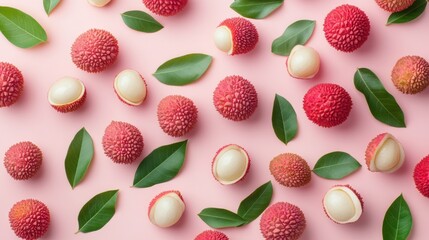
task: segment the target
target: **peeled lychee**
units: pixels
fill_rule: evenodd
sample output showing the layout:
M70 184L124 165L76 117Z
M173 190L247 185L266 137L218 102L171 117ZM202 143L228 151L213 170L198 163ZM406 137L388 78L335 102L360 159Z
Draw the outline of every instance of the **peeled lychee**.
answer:
M319 84L313 87L305 94L304 99L303 106L308 119L312 121L316 124L323 127L331 127L336 126L344 122L348 117L352 107L352 101L350 96L346 90L340 86L335 84L323 83L325 84Z
M317 51L313 48L300 45L296 45L291 51L286 63L288 72L292 77L297 78L305 79L312 78L318 73L320 66L320 57Z
M140 131L134 126L128 123L122 122L112 121L106 129L103 137L102 142L104 153L116 163L130 164L134 161L141 155L144 145L143 141L143 137Z
M117 58L119 51L118 41L116 39L112 34L107 31L98 29L90 29L79 36L75 41L72 46L71 52L72 60L78 68L91 73L101 72L107 68L115 62Z
M425 156L415 167L413 176L416 187L422 195L429 198L429 156Z
M0 62L0 107L7 107L13 104L18 100L21 95L23 91L24 80L23 76L19 70L14 65L4 62Z
M389 12L398 12L406 9L410 7L415 1L416 0L375 0L378 5L383 9Z
M292 204L285 202L278 202L267 208L262 215L260 222L260 229L262 234L266 240L297 240L301 236L304 231L306 226L306 222L305 217L303 213L300 208Z
M255 111L258 105L257 93L254 87L251 82L247 80L240 76L229 76L224 79L220 81L214 92L213 97L213 102L216 109L222 116L228 119L235 121L240 121L248 119Z
M211 230L207 230L196 236L197 237L193 240L229 240L229 239L224 233L217 231Z
M171 95L166 97L161 100L158 106L157 113L159 124L163 131L169 135L175 137L180 137L192 130L194 126L197 122L197 117L198 111L192 100L188 98L182 96L176 95Z
M383 133L374 138L368 145L365 155L366 163L370 171L377 172L387 172L391 173L397 170L401 167L404 162L405 157L403 148L399 141L392 135L388 133Z
M79 80L75 78L69 77L63 77L52 84L49 90L48 95L48 100L51 106L58 111L63 113L70 112L74 111L81 107L85 101L86 97L86 90L84 84Z
M355 6L346 4L338 7L332 10L326 17L324 23L324 28L325 36L330 45L336 49L345 52L352 52L361 47L368 37L370 32L370 24L369 20L367 16L362 10Z
M254 49L257 43L259 38L258 33L255 26L248 20L244 18L238 17L225 19L216 29L214 36L214 42L218 49L231 55L242 54L249 52Z
M143 2L148 9L152 12L158 15L167 16L171 16L176 14L182 10L186 5L188 1L189 0L143 0Z
M305 185L309 183L311 179L311 170L307 162L297 154L288 153L284 153L277 156L271 160L269 167L271 173L277 182L287 187L300 187Z
M42 163L42 153L40 149L36 145L31 142L20 142L10 147L8 151L6 152L4 160L4 165L6 169L10 176L17 180L25 180L29 179L35 175L41 167Z
M106 6L109 2L110 3L111 0L87 0L89 4L90 4L96 7L102 7Z
M141 75L137 71L129 69L127 69L120 72L116 77L114 83L114 88L115 92L120 100L127 104L132 106L136 106L142 104L146 98L147 94L147 86L145 81Z
M151 223L159 227L163 227L164 228L169 227L177 223L180 219L182 215L185 210L185 204L182 195L177 191L165 191L156 196L151 202L149 206L148 213Z
M337 223L342 224L351 223L357 221L360 217L363 211L363 202L362 198L355 189L348 185L338 185L330 189L325 195L323 199L323 207L326 214L331 220Z
M392 70L391 77L392 81L397 89L403 93L408 94L415 94L420 92L424 90L429 84L429 64L426 60L421 57L417 56L407 56L399 59L396 63Z
M226 185L233 184L243 179L247 173L249 169L250 165L250 159L245 149L235 144L229 144L219 149L214 158L212 164L212 172L215 179L221 183Z
M50 223L50 215L49 210L45 204L37 200L30 199L26 199L18 202L12 207L9 213L9 219L10 225L12 229L19 238L26 239L37 239L42 237L47 231L49 227Z

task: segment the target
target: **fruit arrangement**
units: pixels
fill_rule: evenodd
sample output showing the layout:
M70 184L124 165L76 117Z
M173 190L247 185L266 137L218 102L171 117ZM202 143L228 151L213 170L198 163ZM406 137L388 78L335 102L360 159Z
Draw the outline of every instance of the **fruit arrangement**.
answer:
M4 155L0 179L7 192L0 206L0 229L6 239L188 239L205 240L258 239L277 240L315 239L334 233L333 239L424 239L426 202L429 192L429 159L424 145L426 133L424 95L429 82L429 57L423 49L425 45L424 25L427 0L375 0L370 3L339 2L286 3L282 0L235 0L230 3L186 0L140 0L127 3L116 0L89 0L81 2L50 0L27 4L7 0L0 8L0 45L4 52L0 60L0 150ZM414 43L399 49L390 49L410 37L397 26L408 27L407 34L415 38ZM309 8L311 14L297 10Z

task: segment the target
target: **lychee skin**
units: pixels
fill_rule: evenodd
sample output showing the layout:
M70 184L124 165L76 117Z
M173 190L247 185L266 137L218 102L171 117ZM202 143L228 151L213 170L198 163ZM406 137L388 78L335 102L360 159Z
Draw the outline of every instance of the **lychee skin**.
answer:
M415 1L416 0L375 0L378 5L383 9L389 12L399 12L404 10L410 7Z
M197 122L198 111L192 100L188 98L178 95L171 95L166 97L161 100L158 106L157 113L159 124L162 130L169 135L173 137L180 137L191 131Z
M172 16L180 12L186 5L188 1L189 0L143 0L143 2L148 9L152 12L158 15L165 16Z
M270 163L269 168L272 175L273 175L277 182L287 187L300 187L305 185L309 183L311 179L311 170L307 162L298 155L290 153L284 153L286 154L281 154L275 157Z
M340 86L335 84L323 83L325 84L319 84L313 87L305 94L303 104L304 109L308 119L312 121L316 124L323 127L327 127L327 128L339 125L347 119L352 108L352 101L350 96L346 90Z
M193 240L229 240L229 239L224 233L217 231L211 230L207 230L196 236L197 237Z
M95 73L100 72L106 69L116 61L119 51L118 41L112 34L107 31L98 29L90 29L79 36L75 41L72 46L71 54L72 60L78 68L91 73Z
M143 150L144 145L143 141L143 137L140 131L134 126L128 123L122 122L112 121L110 125L106 129L102 141L103 148L106 155L107 156L112 159L113 162L118 163L129 164L136 160L141 154Z
M415 167L413 176L416 187L420 193L424 196L429 198L429 156L425 156Z
M235 55L247 53L253 50L256 46L259 40L259 36L256 27L248 20L244 18L238 17L234 17L236 18L231 18L227 19L220 23L219 27L224 26L228 28L231 32L232 42L232 52L228 53L231 55Z
M29 179L35 175L41 167L42 163L42 153L40 149L34 144L30 142L20 142L10 147L8 151L6 152L4 160L4 165L8 173L16 180L25 180Z
M408 94L415 94L420 92L426 89L429 84L429 64L426 60L421 57L417 56L406 56L399 59L395 65L392 71L391 76L392 81L397 89L403 93Z
M24 82L24 78L19 69L17 69L14 65L4 62L0 62L0 107L7 107L17 102L23 91Z
M370 32L370 24L369 20L367 16L362 10L355 6L346 4L338 7L332 10L326 17L324 23L324 28L325 36L330 45L336 49L345 52L352 52L361 47L368 37Z
M37 200L27 199L16 203L11 209L9 213L9 219L10 225L12 229L19 238L26 239L37 239L43 236L47 231L49 227L50 223L50 215L49 210L45 204Z
M253 85L247 80L240 76L228 76L223 80L219 83L214 92L213 97L213 102L216 109L222 116L228 119L235 121L240 121L248 119L255 111L258 105L258 100L257 93Z
M262 234L266 240L297 240L301 236L304 231L306 226L306 222L305 217L303 213L300 208L292 204L285 202L278 202L269 207L265 211L262 215L260 222L260 229Z

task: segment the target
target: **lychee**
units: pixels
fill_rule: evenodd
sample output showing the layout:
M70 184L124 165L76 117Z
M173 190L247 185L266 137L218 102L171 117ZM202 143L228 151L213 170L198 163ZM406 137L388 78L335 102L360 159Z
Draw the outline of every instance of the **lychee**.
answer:
M58 111L63 113L70 112L77 110L78 108L82 106L86 99L86 90L84 84L79 80L75 78L69 77L63 77L52 84L49 90L48 95L48 100L51 106Z
M429 156L425 156L415 167L413 176L416 187L420 193L424 196L429 198Z
M106 6L109 2L110 3L111 0L87 0L89 4L90 4L96 7L102 7Z
M406 56L399 59L396 63L392 70L391 77L392 81L397 89L403 93L408 94L415 94L420 92L424 90L429 84L429 64L426 60L421 57L417 56Z
M142 104L146 98L147 94L147 86L145 81L141 75L137 71L129 69L127 69L120 72L116 77L114 83L114 89L116 94L120 100L127 104L132 106L136 106Z
M216 29L214 36L214 42L218 49L231 55L242 54L247 53L254 49L257 43L259 38L258 33L255 26L248 20L244 18L238 17L225 19Z
M229 239L224 233L217 231L211 230L207 230L196 236L197 237L193 240L229 240Z
M21 73L14 65L4 62L0 62L0 107L7 107L17 102L23 91L24 81L23 75Z
M382 133L373 139L368 145L365 155L366 163L370 171L377 172L387 172L391 173L397 170L401 167L404 162L405 157L403 148L399 141L392 135L388 133Z
M156 196L150 203L148 210L149 220L150 218L151 223L159 227L165 228L173 225L177 223L180 219L182 215L185 210L185 204L182 196L179 191L165 191Z
M167 16L171 16L176 14L180 12L187 4L188 0L143 0L143 2L148 9L152 12L158 15Z
M31 142L21 142L14 145L9 148L5 155L4 161L4 165L6 169L10 176L17 180L26 180L31 178L37 173L40 168L42 164L42 153L40 149L36 145Z
M355 189L348 185L339 185L331 188L325 195L323 199L323 207L326 214L331 220L337 223L342 224L351 223L357 221L360 217L363 211L363 202L362 198Z
M18 202L14 204L9 213L9 219L10 225L12 229L19 238L26 239L37 239L42 237L47 231L49 227L50 223L50 214L49 210L45 204L37 200L30 199L26 199Z
M416 0L375 0L378 5L383 9L389 12L399 12L404 10L410 7L415 1Z
M296 154L290 153L285 153L277 156L271 160L269 167L271 173L277 182L287 187L300 187L305 185L309 183L311 179L311 170L307 162L303 158Z
M313 48L300 45L296 45L291 51L287 59L286 66L287 64L287 69L290 75L295 78L307 79L312 78L318 73L320 66L320 57L317 51Z
M235 144L229 144L219 149L214 158L212 164L212 172L215 179L221 183L226 185L233 184L243 179L247 173L249 169L250 165L250 159L245 149Z

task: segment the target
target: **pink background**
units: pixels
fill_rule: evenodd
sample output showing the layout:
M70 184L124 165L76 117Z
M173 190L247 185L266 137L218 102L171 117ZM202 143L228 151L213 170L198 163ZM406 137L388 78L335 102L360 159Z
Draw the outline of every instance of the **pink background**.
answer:
M94 8L84 1L64 0L48 18L43 9L42 1L14 0L2 0L2 5L15 7L31 15L38 20L48 33L49 42L33 49L22 50L12 45L4 37L0 37L0 61L13 63L21 70L25 78L25 91L18 103L11 107L0 109L0 154L4 154L10 146L20 141L30 140L41 148L44 154L43 166L35 178L28 181L14 181L1 166L0 179L2 190L0 205L0 239L17 239L8 224L8 211L15 202L27 198L35 198L45 202L50 209L52 220L50 228L44 239L193 239L199 232L210 228L195 215L207 207L219 207L236 210L240 201L257 187L269 180L273 181L275 191L272 202L285 201L298 205L304 212L308 223L302 239L306 240L323 239L341 240L380 239L384 213L395 198L402 192L411 207L414 223L410 239L426 239L429 206L428 200L415 189L412 177L414 165L428 153L428 91L414 96L403 95L395 89L390 80L390 70L399 57L415 54L429 59L427 25L429 18L427 13L413 23L386 27L385 23L389 14L380 9L374 1L349 0L345 2L358 6L366 12L371 22L371 33L367 42L356 52L349 54L339 52L328 45L323 34L323 19L330 10L346 1L339 0L323 1L285 1L284 5L265 20L252 20L261 35L255 51L245 55L230 57L216 49L212 39L214 29L225 18L239 16L228 7L232 1L191 0L182 13L173 17L155 17L166 27L155 34L135 32L124 25L119 14L129 10L148 11L140 0L114 1L105 8ZM175 180L146 189L130 189L138 161L131 165L116 165L102 153L101 139L105 128L113 120L126 121L138 127L144 136L145 146L141 159L157 147L189 138L186 162ZM292 152L301 155L313 166L320 156L335 150L347 151L364 165L356 174L339 181L324 180L313 174L311 183L300 189L286 188L275 182L268 169L269 161L279 153ZM313 19L317 21L316 29L308 45L317 49L321 55L322 69L315 79L306 81L290 78L285 67L286 58L271 54L271 42L282 34L286 26L299 19ZM339 84L348 90L354 103L350 118L341 126L329 129L319 127L308 121L302 108L302 97L310 87L320 82L331 82ZM120 44L120 55L115 65L100 74L90 74L76 68L70 59L70 47L77 36L90 28L101 28L113 32ZM237 123L224 119L216 112L212 103L212 92L220 80L231 74L242 75L253 83L258 91L259 107L249 120ZM392 128L375 120L369 111L364 96L353 87L353 74L358 67L369 67L381 78L387 90L393 94L405 112L407 129ZM165 135L157 124L156 107L161 98L171 94L180 94L193 99L199 110L199 121L195 129L184 138L177 139ZM161 63L169 59L193 52L200 52L212 55L214 60L207 74L196 83L183 87L174 87L161 84L151 75ZM338 225L330 221L322 211L321 200L325 192L334 184L350 184L360 192L365 202L364 214L356 224ZM396 136L404 145L407 160L401 170L393 174L370 173L364 164L364 151L369 141L378 134L387 131ZM233 186L222 186L212 178L210 167L212 158L219 147L230 143L239 144L246 148L252 159L252 166L245 180ZM110 189L120 189L116 215L102 230L93 233L76 235L78 210L94 195ZM84 125L95 142L95 157L84 181L72 191L66 178L63 162L68 146L75 133ZM75 113L61 114L50 107L47 100L47 92L51 83L63 76L77 77L86 83L88 94L87 103ZM167 230L151 225L146 214L149 201L159 192L171 189L181 190L186 202L186 211L179 224ZM147 82L149 94L145 103L138 107L129 107L118 100L112 88L114 76L125 68L135 69L143 75ZM276 138L271 126L271 112L275 92L292 102L298 116L299 136L286 146ZM259 232L259 219L241 228L222 230L232 239L264 239Z

